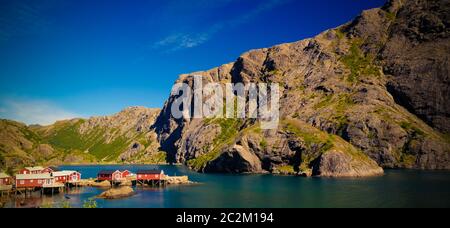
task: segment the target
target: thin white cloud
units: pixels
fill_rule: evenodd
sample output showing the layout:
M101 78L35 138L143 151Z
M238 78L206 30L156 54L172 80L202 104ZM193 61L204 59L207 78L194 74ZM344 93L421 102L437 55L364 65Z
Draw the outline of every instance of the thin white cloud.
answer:
M177 34L173 34L157 42L153 45L154 48L169 47L170 47L168 51L175 51L181 49L188 48L192 48L202 44L202 43L206 42L209 38L207 34L183 34L179 33Z
M10 119L28 124L33 124L48 125L60 120L72 119L80 116L76 114L66 110L48 101L44 100L36 100L14 99L8 98L0 100L0 118Z
M175 51L180 49L191 48L198 46L206 42L213 37L214 34L225 28L232 28L243 24L261 14L272 9L291 0L268 0L258 5L253 9L244 14L238 16L229 20L223 21L218 22L205 31L198 33L175 33L168 36L156 42L152 46L153 48L158 49L164 48L168 51Z

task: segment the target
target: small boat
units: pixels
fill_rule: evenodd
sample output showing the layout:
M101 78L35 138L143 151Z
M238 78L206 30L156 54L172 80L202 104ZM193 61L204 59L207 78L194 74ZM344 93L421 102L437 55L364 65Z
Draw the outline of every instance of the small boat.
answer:
M64 194L65 199L71 199L69 196L65 195Z

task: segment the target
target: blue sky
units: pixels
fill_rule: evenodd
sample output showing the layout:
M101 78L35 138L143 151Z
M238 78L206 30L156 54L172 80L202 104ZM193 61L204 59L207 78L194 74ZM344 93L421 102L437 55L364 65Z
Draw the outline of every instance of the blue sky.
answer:
M233 61L245 51L303 39L314 36L322 31L347 22L359 14L362 10L381 6L385 0L321 0L311 1L287 0L150 0L0 0L0 118L12 119L31 124L48 124L60 119L113 114L128 106L162 107L170 92L171 87L179 74L208 69Z

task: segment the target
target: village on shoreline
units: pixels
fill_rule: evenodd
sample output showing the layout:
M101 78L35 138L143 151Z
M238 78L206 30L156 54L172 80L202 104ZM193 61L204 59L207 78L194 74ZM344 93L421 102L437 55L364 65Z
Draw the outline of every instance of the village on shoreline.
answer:
M165 187L168 185L180 185L193 184L194 182L190 181L188 176L170 176L165 174L163 170L153 169L143 169L133 173L128 170L99 170L96 178L82 179L82 173L74 170L60 170L56 167L51 167L36 166L32 167L26 167L20 170L13 176L0 172L0 190L1 198L8 197L20 197L24 199L38 192L41 196L48 195L63 194L73 188L94 187L105 189L106 190L95 198L116 199L130 196L134 194L133 186Z

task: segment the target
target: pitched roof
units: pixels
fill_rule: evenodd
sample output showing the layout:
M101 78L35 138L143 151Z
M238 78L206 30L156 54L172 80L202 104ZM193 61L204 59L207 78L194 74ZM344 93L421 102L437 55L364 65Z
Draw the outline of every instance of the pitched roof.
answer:
M0 178L6 178L11 177L7 174L2 172L1 174L0 172Z
M140 174L160 174L161 172L161 170L139 170L135 173Z
M47 167L54 171L61 171L58 167L54 166L51 166Z
M61 176L68 176L74 173L78 173L77 171L65 170L63 171L57 171L52 173L52 176L58 177Z
M32 167L26 167L24 168L30 171L39 171L44 169L44 167L40 166L36 166Z
M100 170L102 171L98 172L98 174L105 175L110 175L116 172L121 172L118 170Z
M50 173L44 173L40 174L16 174L16 178L17 180L34 179L49 179L53 178Z

